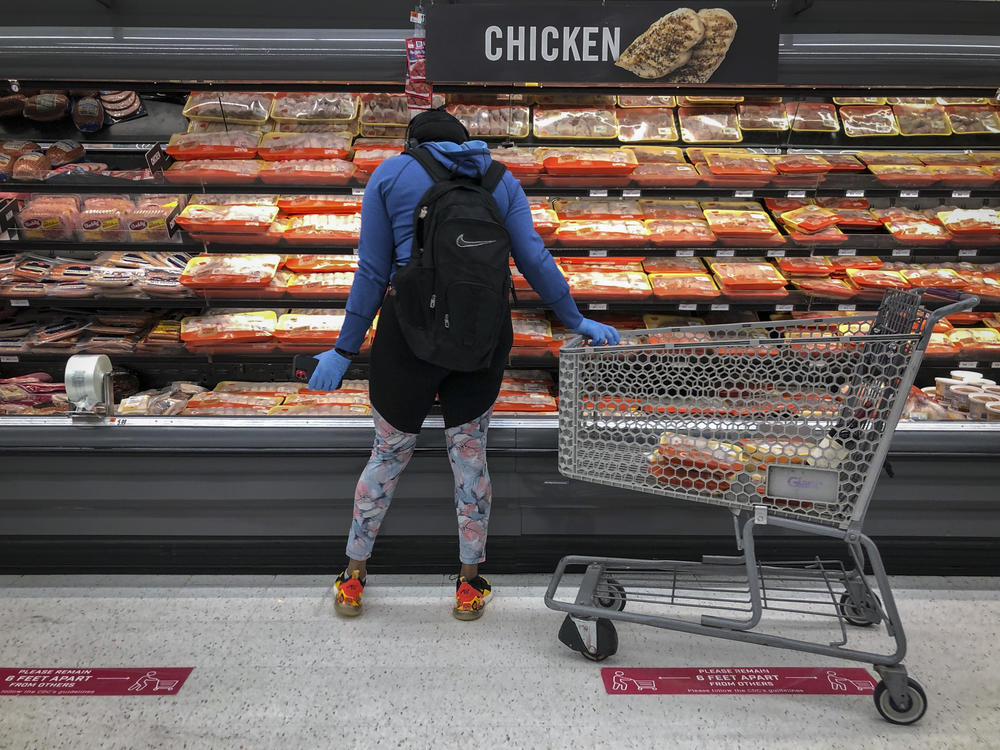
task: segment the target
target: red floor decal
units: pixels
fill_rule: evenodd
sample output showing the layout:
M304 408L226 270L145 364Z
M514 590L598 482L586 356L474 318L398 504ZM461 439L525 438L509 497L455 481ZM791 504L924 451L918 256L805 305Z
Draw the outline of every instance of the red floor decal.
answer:
M874 691L876 679L864 668L832 668L705 667L701 668L602 668L602 677L608 694L618 695L641 694L700 695L773 694L871 695Z
M179 691L194 668L18 668L0 667L0 696L111 696L174 695Z

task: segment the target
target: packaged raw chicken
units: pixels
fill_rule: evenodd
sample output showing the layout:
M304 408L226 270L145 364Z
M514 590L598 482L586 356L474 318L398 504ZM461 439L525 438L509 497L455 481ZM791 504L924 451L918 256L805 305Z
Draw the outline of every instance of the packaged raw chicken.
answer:
M995 108L988 106L965 105L947 106L946 111L954 133L959 135L976 134L995 134L1000 133L1000 116Z
M781 221L787 226L798 232L811 234L836 225L840 221L833 211L814 205L810 205L780 214Z
M354 277L354 272L337 272L333 273L314 273L294 274L286 288L288 293L294 296L316 296L332 298L346 297L350 292Z
M539 150L538 155L542 160L546 172L553 175L565 175L569 176L584 175L594 176L609 175L627 175L632 173L638 165L633 152L622 149L600 148L545 148Z
M870 96L868 97L834 97L833 102L838 105L867 105L872 106L885 105L887 101L885 96Z
M922 166L923 162L919 156L913 153L905 152L865 151L860 151L856 156L868 166L877 165L905 165Z
M267 184L291 185L300 184L332 185L341 186L349 184L358 172L354 163L338 159L291 159L287 160L267 162L261 166L259 173L261 181Z
M835 269L829 258L822 256L811 256L807 257L785 257L776 259L777 266L784 275L789 277L816 276L827 276L833 273Z
M343 133L268 133L261 139L257 150L262 159L269 161L292 159L347 159L351 151L351 136Z
M649 279L653 291L653 295L657 300L673 302L696 300L712 299L718 296L720 292L713 279L708 273L695 273L693 274L650 274Z
M578 108L547 108L536 105L533 121L533 131L536 138L544 138L614 139L618 137L618 123L615 108L594 108L590 109Z
M930 287L965 290L969 282L952 269L946 268L911 268L900 271L902 275L911 287Z
M861 289L874 289L878 290L895 289L906 289L911 286L904 277L897 271L852 269L847 270L848 277L854 285Z
M650 199L640 199L639 204L645 219L682 220L703 220L704 216L700 205L696 201L682 200Z
M641 221L632 220L606 221L563 221L554 234L555 239L564 246L582 247L603 245L634 246L646 245L648 238L648 233Z
M535 393L523 393L519 394L503 394L499 396L493 407L495 413L550 413L558 411L558 403L555 397L547 394Z
M787 281L775 267L767 263L721 262L713 260L710 264L711 269L719 279L720 288L727 293L731 290L770 290L783 289Z
M241 184L255 182L258 176L261 162L254 160L231 159L219 160L205 160L197 159L188 161L175 162L163 174L167 181L180 184L195 183L220 183Z
M1000 332L993 328L960 328L952 331L947 335L949 342L960 347L963 356L980 357L987 359L996 359L1000 354Z
M993 208L981 208L979 209L957 209L938 213L938 218L948 232L959 235L1000 233L1000 210Z
M844 106L839 109L845 134L850 137L885 136L899 135L900 131L891 107L887 106Z
M789 116L784 105L780 104L759 104L743 103L737 106L738 122L742 130L765 131L788 131L790 126Z
M680 274L703 273L706 269L701 259L696 257L647 257L642 262L643 270L650 274Z
M882 260L877 257L871 256L836 256L829 259L835 270L835 275L844 275L848 269L856 269L873 270L882 268L884 264Z
M358 266L358 255L326 255L294 254L287 257L284 266L291 271L298 273L314 273L355 271Z
M769 158L776 171L786 174L824 174L832 170L832 166L828 160L822 156L810 154L785 154Z
M277 321L277 315L272 311L258 311L230 314L209 315L184 318L181 322L181 338L185 343L204 344L218 342L244 343L270 340L273 336Z
M643 218L643 212L637 200L595 199L564 199L554 201L552 205L560 220L605 220L638 219Z
M937 177L926 166L898 165L873 165L868 168L879 181L891 186L906 187L922 187L931 185L937 181Z
M190 398L181 416L265 416L272 407L280 405L284 397L280 395L275 396L252 395L232 393L219 393L211 392L196 394Z
M538 310L512 310L511 315L513 330L513 345L520 347L536 344L547 344L553 341L551 326L543 312Z
M457 118L466 128L472 138L498 137L503 138L525 138L530 134L530 107L518 105L488 106L459 104L448 106L447 111Z
M659 146L645 146L625 145L622 149L630 151L635 155L637 161L640 165L647 164L677 164L686 165L687 163L682 149L677 147Z
M163 151L177 160L210 159L253 159L257 154L257 148L261 137L259 133L251 131L232 130L224 132L174 134Z
M897 120L900 133L905 136L926 136L930 135L943 136L948 136L952 134L952 127L944 108L938 105L896 104L891 108Z
M190 119L254 125L263 123L267 121L274 94L255 92L212 92L192 92L183 111L183 115Z
M534 149L514 147L491 149L491 155L494 160L504 164L514 177L518 179L523 185L528 186L535 184L544 169L541 159L537 155Z
M663 108L647 108L645 109L631 109L619 111L618 115L619 135L619 140L626 143L647 142L672 142L678 140L679 136L673 109Z
M362 124L407 126L412 117L416 115L418 111L409 109L406 94L380 93L363 93L361 97L361 110L360 119ZM443 95L433 94L432 107L444 106L445 100Z
M183 285L196 289L231 288L235 287L254 288L267 286L274 277L282 261L281 256L259 254L247 255L228 254L224 255L208 255L198 256L190 260L180 278Z
M791 129L800 132L839 132L839 125L836 108L833 104L804 102L788 103L786 108L791 118Z
M811 297L841 301L846 301L854 298L858 290L849 282L843 279L828 277L798 277L792 280L792 286Z
M186 230L196 232L224 232L228 234L250 234L267 232L278 215L279 210L276 206L254 205L226 205L216 206L189 204L176 218L177 223Z
M960 152L929 152L925 153L920 153L919 157L922 163L929 166L980 166L979 159L974 155L970 153Z
M837 226L844 228L861 229L876 229L881 226L881 222L873 216L869 210L863 209L851 209L842 208L838 209L829 209L834 212L838 219Z
M831 166L831 172L859 172L865 170L865 166L853 154L833 154L827 153L822 156Z
M357 169L363 172L370 173L383 161L399 154L403 151L403 147L393 146L356 146L354 155L352 160Z
M702 181L702 177L692 165L686 164L671 164L648 163L639 165L631 174L631 179L635 184L646 187L690 187L696 185Z
M900 221L889 221L886 225L887 230L898 240L904 243L937 245L949 242L952 238L949 232L941 226L930 222Z
M644 272L592 271L590 272L568 272L568 281L574 297L580 300L586 300L616 298L644 299L650 296L652 292L648 278Z
M642 96L644 95L619 95L617 98L617 105L622 108L670 107L676 106L676 99L674 96L662 95Z
M708 246L716 243L716 236L709 227L708 223L703 220L672 220L652 219L645 222L651 244L659 246Z
M266 382L244 381L220 381L211 392L218 394L237 394L261 396L278 396L285 397L291 395L298 394L307 390L306 384L298 382Z
M788 239L797 244L810 247L825 246L837 246L842 244L847 240L847 236L836 226L830 226L815 232L805 232L793 229L789 226L788 235Z
M323 243L354 244L360 239L361 221L360 215L304 214L291 217L284 232L284 236L289 242L306 243Z
M283 195L279 197L277 204L283 213L292 214L328 213L339 214L358 214L361 210L363 197L352 195L324 195Z
M545 208L531 208L532 221L536 232L540 235L545 236L553 234L557 229L560 223L558 216L554 210Z
M745 211L706 209L704 215L712 231L719 237L737 237L758 238L779 235L778 229L773 223L767 213L762 210L749 210Z
M275 122L292 123L327 123L348 121L356 116L358 109L358 95L344 92L294 92L275 95L270 112L271 117Z
M742 136L735 108L715 107L683 107L678 109L682 139L688 143L736 143L742 141Z
M987 187L992 185L997 181L998 177L988 170L978 166L958 165L933 165L925 167L935 177L937 182L944 186L959 186L968 188Z

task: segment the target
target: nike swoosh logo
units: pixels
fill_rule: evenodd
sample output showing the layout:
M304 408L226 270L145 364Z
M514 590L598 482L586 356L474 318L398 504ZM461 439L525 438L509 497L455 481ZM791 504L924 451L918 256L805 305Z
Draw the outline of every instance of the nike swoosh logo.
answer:
M467 248L481 246L490 244L494 244L496 240L471 241L464 239L464 233L456 237L456 246L463 248Z

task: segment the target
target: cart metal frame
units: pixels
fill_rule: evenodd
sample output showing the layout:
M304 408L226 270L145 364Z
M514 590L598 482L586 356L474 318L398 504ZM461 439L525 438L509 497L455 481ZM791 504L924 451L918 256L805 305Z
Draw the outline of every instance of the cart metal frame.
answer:
M544 595L550 609L567 613L558 637L590 660L600 661L617 652L618 641L613 620L869 663L882 678L873 695L878 711L890 722L909 725L921 719L928 704L923 690L902 665L908 644L878 547L861 529L895 429L935 324L948 315L975 307L978 297L933 292L953 302L931 312L921 307L921 291L887 293L876 315L663 329L625 333L621 346L585 347L577 337L560 352L560 471L569 478L726 507L732 512L739 556L702 558L701 562L576 556L562 558ZM681 468L666 478L652 474L656 452L641 461L663 432L678 441L733 439L742 435L762 444L813 446L801 459L775 458L796 463L791 469L836 473L835 498L817 501L809 489L799 496L769 497L772 468L750 475L750 468L718 481L718 473ZM756 558L756 532L767 527L844 542L853 567L822 559L766 564ZM826 618L840 625L839 641L815 642L758 631L765 610ZM778 415L754 402L775 397L774 387L755 393L746 386L750 366L757 378L779 377L782 365L794 368L794 380L781 383L783 397L798 406ZM849 648L848 624L861 627L883 623L895 647L889 654ZM583 567L583 578L572 601L556 597L568 569ZM629 602L643 610L670 609L670 616L625 610ZM673 609L700 609L700 618L682 619ZM870 562L875 590L864 574L866 560ZM742 399L736 404L725 399L736 391ZM804 402L823 404L807 412Z

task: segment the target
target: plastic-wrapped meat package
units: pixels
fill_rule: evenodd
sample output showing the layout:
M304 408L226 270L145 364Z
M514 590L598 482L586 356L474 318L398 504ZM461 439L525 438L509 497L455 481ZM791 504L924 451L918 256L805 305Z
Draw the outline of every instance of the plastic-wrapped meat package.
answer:
M619 127L619 140L626 143L641 142L672 142L678 140L679 136L673 109L663 108L647 108L620 110L617 115Z
M934 245L948 243L952 238L951 234L943 227L930 222L902 221L889 221L886 225L887 230L900 242L918 244L929 244Z
M544 148L538 150L538 155L542 160L546 172L553 175L581 176L622 175L631 174L638 166L634 153L628 150L607 148Z
M358 134L360 126L357 118L351 120L326 123L327 122L308 122L302 121L293 123L289 122L276 122L272 132L281 133L338 133L347 135L352 137Z
M684 220L703 220L704 216L700 205L695 201L655 199L640 199L639 203L645 219Z
M356 116L358 108L358 95L344 92L295 92L293 93L280 93L274 98L270 113L273 120L284 123L326 123L350 120Z
M691 164L673 164L645 163L638 166L631 174L631 179L635 184L646 187L690 187L699 183L702 179L698 172Z
M873 270L880 269L884 264L882 260L877 257L871 256L836 256L829 259L835 270L835 274L841 275L851 268L856 269Z
M621 199L564 199L553 201L553 207L560 220L596 220L639 219L644 217L637 200Z
M718 237L764 237L779 235L778 230L767 213L761 210L727 210L705 209L704 216L712 230Z
M272 311L252 311L241 313L197 316L185 318L181 321L181 339L187 343L202 344L214 342L248 342L267 341L273 338L278 316Z
M332 213L337 214L353 214L360 213L362 205L363 196L313 195L282 195L278 200L278 206L284 212L290 214Z
M643 263L644 257L629 257L620 256L616 257L595 258L583 257L556 257L556 262L570 273L579 272L637 272L644 273Z
M219 381L212 392L218 394L239 394L257 396L279 396L283 398L303 392L307 390L306 385L299 382L268 382L246 381Z
M767 131L788 131L790 126L789 117L784 105L780 104L755 104L743 103L737 106L738 122L742 130Z
M363 417L371 414L371 406L364 404L341 404L284 404L272 408L266 413L270 417L327 417L336 416Z
M687 165L683 150L678 147L637 145L626 145L624 149L632 152L640 165L647 164L674 164Z
M592 271L588 272L568 272L568 281L574 297L583 300L593 299L626 298L644 299L649 297L652 292L648 278L644 272Z
M343 324L345 315L344 311L332 311L328 314L311 314L291 313L282 315L278 320L275 335L280 343L297 344L322 344L332 346L336 341Z
M275 206L240 205L212 206L189 204L177 217L176 222L186 230L197 232L225 232L229 234L250 234L267 232L278 215L279 209Z
M969 282L952 269L946 268L909 268L901 271L904 278L911 287L932 287L963 290L968 286Z
M513 310L511 315L513 330L513 345L519 347L541 344L547 344L553 342L551 326L543 311L529 310Z
M822 256L810 256L808 257L790 257L780 258L776 260L779 270L786 276L827 276L834 273L835 269L829 258Z
M287 287L288 293L294 296L346 297L350 292L354 277L354 272L337 272L333 273L316 273L294 274Z
M822 156L809 154L785 154L779 156L771 157L770 161L776 170L784 174L824 174L832 170L832 166L828 160Z
M559 218L555 211L551 209L539 208L532 208L531 213L533 225L537 233L542 236L552 235L558 229L560 222Z
M274 277L282 261L281 255L248 255L229 254L225 255L203 255L191 259L181 276L180 281L186 286L197 289L244 287L254 288L267 286Z
M383 146L361 147L356 146L353 159L353 163L357 169L363 172L370 173L383 161L387 159L402 153L402 147L388 146Z
M954 134L995 134L1000 133L1000 115L995 108L988 106L974 106L962 105L958 106L947 106L946 110Z
M801 277L793 279L793 286L811 297L844 301L852 299L856 296L857 290L851 283L839 278L823 277Z
M269 161L292 159L347 159L351 151L351 136L341 133L269 133L261 138L258 149L258 153L262 159Z
M491 155L494 160L504 164L514 177L519 179L527 185L526 178L536 178L543 170L543 165L541 160L533 149L517 147L491 149Z
M771 290L784 288L787 281L775 267L767 263L715 262L710 263L713 272L718 277L721 289L726 292L733 290Z
M558 411L558 403L555 397L547 394L535 393L507 393L499 396L493 408L495 413L552 413Z
M896 104L892 108L897 121L900 133L905 136L917 136L928 135L947 136L952 134L952 127L945 110L942 106L935 105Z
M920 157L915 154L906 152L863 151L857 152L857 157L868 166L879 165L903 165L922 166L923 163Z
M82 281L88 278L93 272L93 266L87 263L64 263L53 266L49 271L47 281L58 283L73 283Z
M644 271L652 275L705 273L705 267L701 259L694 257L646 257L642 263Z
M646 228L649 233L651 243L658 246L708 246L714 244L717 238L704 220L666 220L654 219L645 221Z
M950 233L958 235L972 235L1000 233L1000 210L993 208L982 208L980 209L957 209L939 213L938 217L942 224Z
M536 106L534 113L533 128L535 137L543 138L614 139L618 137L618 122L615 109L611 108L601 109L597 108L589 109L556 108L552 109Z
M978 166L958 165L931 165L926 168L942 186L960 186L969 188L984 187L990 186L997 181L997 177L989 171Z
M361 97L361 109L360 120L362 124L390 125L405 126L419 112L408 109L406 94L374 93L363 93ZM443 95L433 94L432 106L436 108L445 105L445 99Z
M188 161L175 162L164 172L164 176L169 182L178 183L217 182L238 184L251 183L257 180L261 162L251 159L240 159L208 160L196 159Z
M838 224L839 220L836 212L814 205L810 205L780 214L780 220L788 227L798 232L807 233L814 233Z
M205 159L250 159L256 157L260 134L253 131L232 130L227 132L175 134L171 138L164 151L175 159L180 160Z
M299 273L348 272L357 270L359 258L355 255L326 255L304 254L293 254L286 258L285 266L288 270Z
M449 106L448 111L463 123L472 138L495 137L526 138L530 131L530 107L517 105L501 106L480 106L459 104Z
M720 292L712 277L705 273L695 273L691 274L671 274L667 275L653 274L649 277L654 297L659 300L675 302L695 300L712 299L718 296Z
M742 135L735 108L720 108L692 107L678 109L682 139L688 143L734 143L742 141Z
M876 229L881 226L881 222L874 217L868 209L832 209L835 213L838 219L838 226L846 228L865 229Z
M617 105L622 108L670 107L676 106L676 97L665 95L653 95L649 96L637 95L619 95L617 98Z
M920 187L930 185L937 181L937 176L924 166L902 165L873 165L868 168L879 181L891 186L908 187Z
M191 204L206 206L228 206L232 205L263 206L273 207L277 205L278 196L274 194L230 194L213 192L209 194L203 194L192 196Z
M191 92L182 114L189 119L198 120L220 121L230 123L249 124L253 125L265 123L268 119L274 94L257 92Z
M645 245L648 239L648 233L641 221L630 220L612 221L563 221L555 233L555 238L562 244L566 246L614 245L627 246L638 246Z
M823 154L823 158L831 165L831 172L861 172L865 170L865 166L853 154L828 154Z
M135 208L133 203L126 196L89 197L84 203L84 207L79 216L79 229L78 236L81 241L123 242L129 239L127 217Z
M237 130L254 133L260 138L265 132L271 132L271 125L269 122L263 123L257 123L253 125L240 125L232 126L221 121L212 121L190 120L186 133L193 134L225 133L233 130Z
M170 218L176 209L176 203L162 205L146 204L135 207L126 217L126 221L130 242L153 242L162 243L181 240L181 236L171 237L170 232Z
M298 184L305 183L343 186L349 183L358 171L354 163L338 159L291 159L289 160L266 162L261 168L259 174L261 181L267 184Z
M16 158L11 169L11 175L14 180L43 180L48 176L52 166L48 157L44 154L34 152L28 153Z
M21 238L33 240L76 240L79 221L80 204L75 196L45 196L33 198L17 216L17 220Z
M848 269L847 274L851 282L860 289L865 290L907 289L911 286L900 272L880 269L878 270Z
M706 156L706 163L713 174L720 175L758 175L771 176L778 173L767 156L755 154L729 154L722 152L708 152Z
M273 396L232 393L212 391L193 395L189 400L187 407L183 412L183 416L214 415L239 415L242 410L248 417L256 414L265 415L272 408L281 404L284 398L282 395Z
M791 118L791 127L793 131L808 132L838 132L840 128L835 105L824 103L790 102L786 108Z
M360 215L304 214L291 217L284 234L288 241L302 243L357 243L360 237L361 223Z
M847 236L836 226L830 226L815 232L804 232L788 227L788 238L793 242L799 245L810 246L835 246L843 244L847 240Z
M850 137L885 136L899 135L900 131L891 107L887 106L845 106L840 108L840 113L845 134Z
M960 346L962 355L994 359L1000 357L1000 332L992 328L960 328L952 331L948 334L948 342Z

